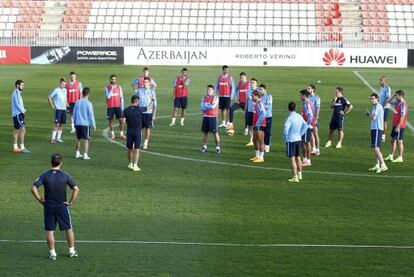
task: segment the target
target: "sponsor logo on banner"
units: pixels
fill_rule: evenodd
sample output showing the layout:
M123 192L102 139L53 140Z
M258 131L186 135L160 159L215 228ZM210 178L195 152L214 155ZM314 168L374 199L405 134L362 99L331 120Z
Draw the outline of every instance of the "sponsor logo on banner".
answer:
M30 47L22 46L0 46L0 64L29 64L30 62Z
M344 63L346 59L344 52L343 52L338 49L330 49L324 53L323 60L326 66L327 65L331 65L333 63L331 62L336 62L337 65L342 66Z
M246 47L153 47L124 47L125 64L134 65L200 65L208 66L211 65L221 65L226 64L232 66L298 66L321 67L389 67L402 68L407 67L407 49L369 48L308 48Z
M403 68L407 67L407 49L392 49L384 48L372 49L360 48L362 49L354 48L343 48L337 49L320 50L321 52L322 60L325 66L333 66L356 67L374 67Z
M123 55L123 47L72 47L64 46L62 47L32 47L31 60L31 64L51 64L74 63L107 64L124 64Z
M199 47L124 47L125 64L155 65L213 65L217 64L217 54L215 48Z

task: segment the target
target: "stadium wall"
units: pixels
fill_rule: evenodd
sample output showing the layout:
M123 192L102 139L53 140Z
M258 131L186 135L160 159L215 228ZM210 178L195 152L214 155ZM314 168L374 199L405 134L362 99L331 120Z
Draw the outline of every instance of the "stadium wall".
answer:
M42 47L35 46L31 47L25 46L0 46L0 64L68 64L79 63L102 64L151 65L177 65L206 66L227 64L234 66L292 66L315 67L369 67L392 68L405 68L409 66L414 66L414 50L402 49L366 48L323 48L239 47L153 47L149 46L123 47L78 47L58 46Z

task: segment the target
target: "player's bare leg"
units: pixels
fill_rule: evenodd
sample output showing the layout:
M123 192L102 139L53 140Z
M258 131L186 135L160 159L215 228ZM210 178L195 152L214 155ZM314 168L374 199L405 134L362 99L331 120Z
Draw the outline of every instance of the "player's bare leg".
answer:
M252 138L252 143L254 147L255 152L255 156L250 159L250 161L253 161L259 158L259 153L257 137L257 131L253 131Z
M311 150L312 148L311 153L311 154L315 154L316 152L315 136L312 130L311 137L311 143L310 141L311 145Z
M84 150L83 159L89 159L88 153L89 147L89 140L84 140Z
M258 150L259 154L259 158L253 161L254 162L263 162L264 160L264 153L265 149L264 138L264 131L258 130L258 131L254 133L257 133L256 138L256 149Z
M127 151L127 155L129 164L129 166L132 170L133 164L133 154L132 150L133 151L132 149L128 149Z
M142 144L142 149L146 150L148 147L148 143L150 136L151 128L145 128L145 137L143 145Z
M25 148L24 144L25 140L25 128L20 128L18 131L18 135L20 143L20 150L22 150L22 152Z
M341 148L342 146L342 142L344 138L344 134L343 130L338 130L338 134L339 140L336 146L336 148Z
M384 121L384 128L382 137L382 141L385 142L385 139L386 135L384 134L386 134L388 129L387 126L387 121Z
M396 149L397 143L396 139L392 138L390 144L390 153L385 159L385 161L392 161L394 160L394 156Z
M203 145L200 151L203 152L201 153L207 152L208 135L208 132L203 132L203 136L202 141Z
M316 149L315 150L315 155L319 156L320 152L320 140L319 136L318 127L316 126L314 126L313 131L314 140L314 144Z
M325 143L325 147L330 147L332 142L334 130L332 129L330 129L329 132L328 136L328 140L326 144Z
M182 109L181 112L181 118L180 125L183 126L184 126L184 122L186 114L186 109Z
M68 229L66 232L66 236L68 245L69 248L70 246L70 248L75 246L75 237L74 233L72 229Z
M138 165L139 158L140 156L140 149L135 149L134 164L137 165Z
M297 169L297 175L299 180L302 180L302 162L300 158L301 157L295 157Z
M55 244L54 231L46 231L46 238L49 251L49 259L54 260L56 260L56 256L57 256L55 249Z
M214 136L216 147L215 151L218 155L219 154L221 153L220 142L219 134L217 131L216 133L215 131Z
M55 123L53 128L52 131L51 140L51 144L55 144L57 139L57 133L59 129L59 123Z
M70 114L71 128L70 134L71 133L75 133L77 131L75 129L73 116L74 115Z
M13 143L13 152L20 152L20 147L19 149L18 145L19 129L14 129L13 132L12 145Z
M63 143L62 137L63 127L64 127L63 124L59 123L57 125L57 130L56 141L60 143Z
M227 109L221 109L220 112L221 117L222 121L222 125L221 123L218 127L226 127L226 123L225 110Z
M402 159L404 150L403 140L398 140L398 143L399 157L401 157Z
M293 177L297 176L297 170L296 157L291 157L290 160L290 164Z
M113 121L114 120L110 119L108 121L108 126L110 133L112 141L114 138L115 140L115 134L113 128Z
M66 235L69 251L69 257L74 258L72 257L77 257L78 255L75 250L75 237L74 233L72 229L70 229L66 231Z
M172 120L170 124L168 125L171 126L175 126L176 121L177 109L174 107L172 114Z
M119 121L119 126L120 138L122 139L126 139L126 136L124 134L124 128L125 122L124 118L120 118Z

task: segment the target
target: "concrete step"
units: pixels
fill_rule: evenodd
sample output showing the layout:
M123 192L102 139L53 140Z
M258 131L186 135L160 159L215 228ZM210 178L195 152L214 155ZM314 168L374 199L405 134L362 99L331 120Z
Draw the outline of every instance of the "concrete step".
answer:
M40 27L40 30L59 30L63 21L64 13L67 6L66 5L66 1L62 1L50 0L46 2L45 7L45 14L44 14L42 23ZM40 35L41 35L48 32L41 32Z

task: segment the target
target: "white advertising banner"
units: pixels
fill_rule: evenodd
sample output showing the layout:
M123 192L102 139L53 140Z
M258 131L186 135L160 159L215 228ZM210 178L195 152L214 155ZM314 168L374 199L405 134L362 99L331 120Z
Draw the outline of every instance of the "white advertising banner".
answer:
M204 47L150 47L144 46L142 47L124 47L124 61L126 65L215 65L219 64L218 57L218 52L220 48Z
M125 64L134 65L191 65L195 66L200 65L222 65L224 64L234 66L294 66L317 67L374 67L407 68L407 49L335 48L274 48L252 47L151 47L142 46L144 47L124 47Z

